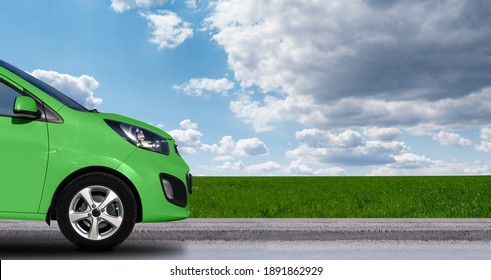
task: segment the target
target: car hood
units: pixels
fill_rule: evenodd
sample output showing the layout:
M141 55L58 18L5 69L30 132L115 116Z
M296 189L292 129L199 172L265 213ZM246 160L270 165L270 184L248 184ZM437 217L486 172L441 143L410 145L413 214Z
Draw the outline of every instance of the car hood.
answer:
M112 120L129 124L137 126L155 133L169 140L173 139L171 135L164 131L147 123L140 121L124 116L116 114L110 113L96 113L97 115L103 119Z

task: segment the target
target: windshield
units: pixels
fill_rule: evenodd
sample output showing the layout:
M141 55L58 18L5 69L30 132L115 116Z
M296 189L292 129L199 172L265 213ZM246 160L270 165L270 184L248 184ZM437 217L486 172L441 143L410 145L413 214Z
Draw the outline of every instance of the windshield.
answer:
M49 85L42 81L34 77L26 72L11 65L1 60L0 61L0 66L6 69L20 77L36 87L49 95L65 105L75 110L85 112L89 112L89 110L75 101L58 90Z

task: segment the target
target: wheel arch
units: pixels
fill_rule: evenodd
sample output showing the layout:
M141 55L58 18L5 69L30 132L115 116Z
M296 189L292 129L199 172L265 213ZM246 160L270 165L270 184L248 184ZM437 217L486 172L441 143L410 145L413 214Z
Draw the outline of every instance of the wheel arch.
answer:
M67 186L71 182L75 179L81 176L89 173L98 172L106 173L114 176L126 183L132 192L136 200L137 208L137 217L136 222L138 223L142 221L143 213L141 199L139 193L133 183L123 174L113 169L105 167L99 166L94 166L90 167L86 167L78 170L72 173L63 180L58 186L52 197L46 216L46 222L49 226L51 220L57 220L57 215L56 210L59 198L60 195Z

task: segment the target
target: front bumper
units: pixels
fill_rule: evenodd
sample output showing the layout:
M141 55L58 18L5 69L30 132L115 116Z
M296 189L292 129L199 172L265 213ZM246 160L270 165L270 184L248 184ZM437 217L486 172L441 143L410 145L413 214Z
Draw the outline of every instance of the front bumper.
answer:
M142 209L142 222L160 222L178 220L184 219L189 217L189 207L187 203L189 191L192 189L189 173L189 168L182 158L176 154L164 155L150 151L141 149L136 149L121 165L117 170L126 176L134 185L137 190L141 201ZM179 203L168 198L164 190L162 178L172 178L173 187L178 188L184 188L179 192Z

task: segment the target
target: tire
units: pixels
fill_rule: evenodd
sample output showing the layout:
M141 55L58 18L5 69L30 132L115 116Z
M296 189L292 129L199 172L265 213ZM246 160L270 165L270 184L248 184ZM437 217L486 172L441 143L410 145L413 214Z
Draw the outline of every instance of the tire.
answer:
M106 173L95 172L83 175L73 180L65 189L61 195L58 203L57 212L57 218L59 227L64 236L71 242L83 250L109 250L123 242L130 234L135 224L137 215L137 207L135 197L129 188L123 181L116 177Z

